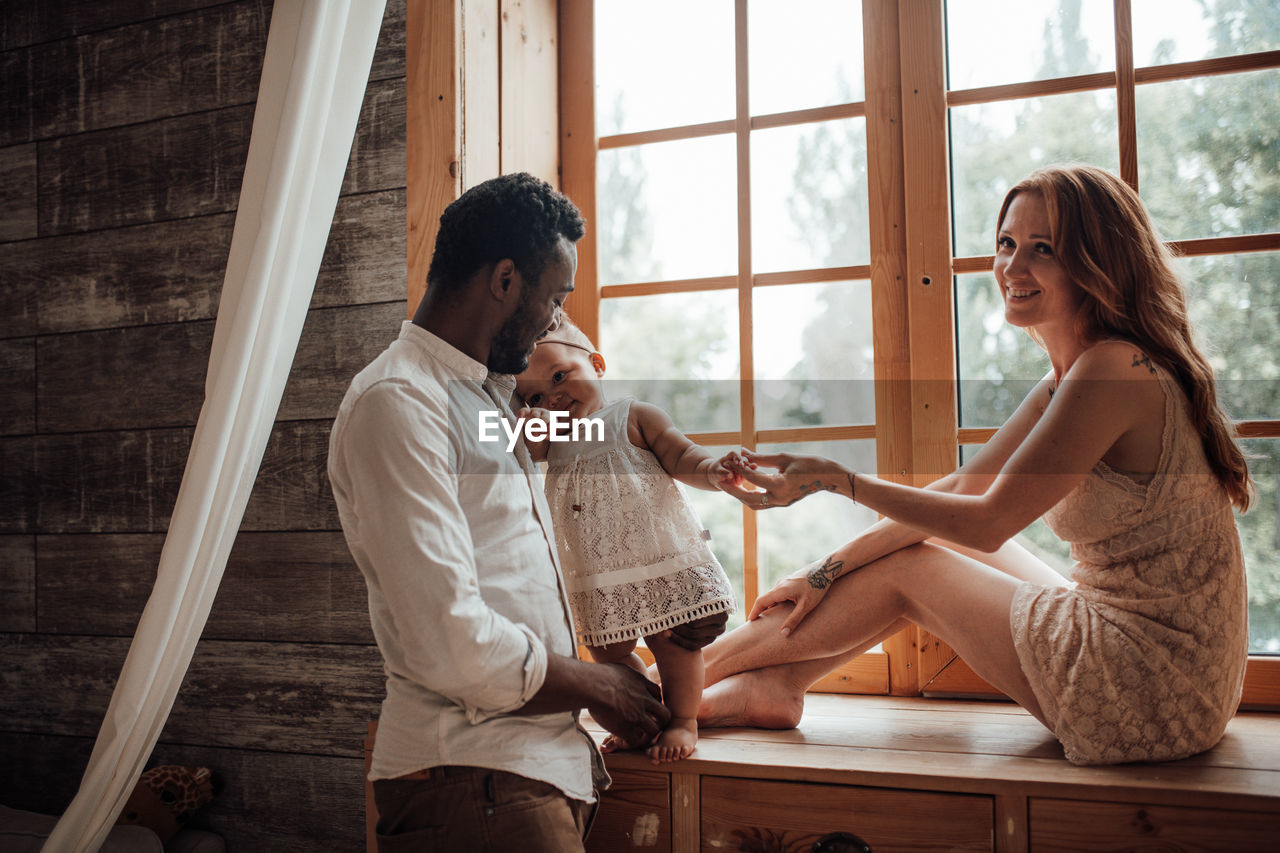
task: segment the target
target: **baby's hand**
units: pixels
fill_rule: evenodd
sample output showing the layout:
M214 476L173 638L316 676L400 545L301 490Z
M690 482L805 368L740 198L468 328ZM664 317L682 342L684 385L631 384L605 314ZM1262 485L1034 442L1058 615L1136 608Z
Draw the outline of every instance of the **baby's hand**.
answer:
M742 476L737 469L746 464L740 455L735 451L731 451L719 459L714 461L708 470L708 477L717 488L726 490L740 488L744 481Z
M535 441L529 438L528 430L522 430L523 440L534 461L542 461L546 455L549 437L540 439ZM517 412L517 418L529 421L535 420L550 424L550 411L543 408L533 408L525 406Z

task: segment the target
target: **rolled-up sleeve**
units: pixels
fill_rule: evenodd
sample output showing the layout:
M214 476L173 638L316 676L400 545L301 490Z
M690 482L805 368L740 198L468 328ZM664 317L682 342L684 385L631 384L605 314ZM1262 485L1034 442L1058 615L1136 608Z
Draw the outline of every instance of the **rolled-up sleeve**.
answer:
M367 389L350 409L332 451L330 471L343 522L348 541L369 584L375 634L383 650L389 675L403 677L443 696L462 707L472 724L520 708L541 688L547 672L547 649L531 629L496 612L481 596L473 541L457 492L457 479L450 460L447 412L442 404L406 382L389 379Z

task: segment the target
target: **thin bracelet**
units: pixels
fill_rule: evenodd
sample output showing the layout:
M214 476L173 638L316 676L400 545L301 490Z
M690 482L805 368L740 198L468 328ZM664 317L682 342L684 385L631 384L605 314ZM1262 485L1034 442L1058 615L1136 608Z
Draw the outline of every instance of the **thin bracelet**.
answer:
M848 477L850 488L850 499L856 503L855 492L855 482L853 473L849 473Z

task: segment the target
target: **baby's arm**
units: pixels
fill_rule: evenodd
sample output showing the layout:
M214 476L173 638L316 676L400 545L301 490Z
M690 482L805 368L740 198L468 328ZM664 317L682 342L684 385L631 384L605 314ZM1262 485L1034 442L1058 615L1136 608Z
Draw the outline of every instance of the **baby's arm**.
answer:
M693 487L708 490L715 490L740 483L740 475L726 467L723 458L717 459L705 448L694 443L676 427L667 413L652 404L636 401L631 404L628 436L632 444L652 452L664 470L673 478Z

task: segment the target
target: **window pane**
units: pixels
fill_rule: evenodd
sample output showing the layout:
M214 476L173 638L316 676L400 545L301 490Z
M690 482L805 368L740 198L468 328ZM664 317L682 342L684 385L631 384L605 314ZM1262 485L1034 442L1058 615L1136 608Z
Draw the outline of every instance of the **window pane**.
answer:
M1069 94L1006 102L957 107L950 109L951 163L955 252L957 256L986 255L994 253L995 219L1006 190L1038 167L1066 161L1085 162L1118 172L1119 161L1115 94L1113 90Z
M601 284L610 284L736 274L737 265L737 231L735 149L732 135L711 137L604 150L597 156L597 238Z
M757 428L768 428L821 424L874 424L874 361L870 285L869 281L761 287L753 291L755 402Z
M1221 4L1218 15L1201 0L1131 0L1135 64L1140 67L1280 49L1280 18L1274 2Z
M744 600L743 523L743 506L735 499L720 491L715 492L686 487L685 492L706 529L711 533L710 546L732 583L737 608L729 617L728 629L743 623L747 609ZM718 457L731 450L739 449L737 445L711 447L707 448Z
M1249 602L1250 649L1255 652L1280 653L1280 512L1277 507L1280 496L1280 440L1257 439L1241 442L1246 454L1251 457L1248 462L1257 490L1257 501L1246 515L1236 515L1245 553Z
M600 136L730 119L735 115L735 36L733 0L700 0L694 4L678 0L646 0L642 10L631 0L596 0L595 9L596 120Z
M1229 415L1237 420L1260 419L1280 419L1280 252L1186 258L1189 301L1188 308L1193 328L1215 371L1220 399Z
M947 50L949 71L948 88L955 90L1108 71L1115 68L1114 27L1111 0L961 0L948 0L946 7Z
M818 493L791 507L757 512L760 578L759 587L762 592L771 588L779 579L800 570L813 561L821 559L856 536L877 520L877 513L832 493ZM872 439L855 441L794 443L760 446L761 453L781 452L822 455L861 472L876 472L875 443Z
M738 369L737 295L736 290L607 299L600 303L601 340L597 342L607 362L606 394L611 398L628 394L664 409L681 431L736 430L740 427Z
M753 270L759 272L864 264L870 262L865 119L848 119L753 132L751 136L751 198Z
M1267 232L1277 230L1277 212L1280 208L1280 136L1280 69L1137 86L1136 94L1140 192L1164 238L1179 239Z
M799 4L791 0L751 0L748 7L750 113L758 115L861 101L864 97L862 18L861 3L848 0L807 0Z
M993 275L985 273L955 276L956 312L959 385L958 392L959 422L961 427L998 427L1004 423L1034 386L1051 369L1048 357L1025 330L1008 324L1005 320L1002 300Z

